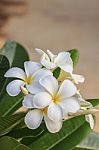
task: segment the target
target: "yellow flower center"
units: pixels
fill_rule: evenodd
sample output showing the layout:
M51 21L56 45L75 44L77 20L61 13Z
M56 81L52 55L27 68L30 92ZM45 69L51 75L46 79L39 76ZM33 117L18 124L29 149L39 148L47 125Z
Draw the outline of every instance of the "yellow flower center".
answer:
M31 84L33 80L33 76L29 75L31 76L28 76L25 80L26 84Z
M59 95L55 94L57 95L52 96L52 99L54 103L59 103L60 101L60 95Z
M46 107L42 109L40 110L45 114L47 114L48 107Z
M71 78L70 74L65 72L66 71L61 70L60 74L58 78L58 81L64 81L66 79L71 79Z

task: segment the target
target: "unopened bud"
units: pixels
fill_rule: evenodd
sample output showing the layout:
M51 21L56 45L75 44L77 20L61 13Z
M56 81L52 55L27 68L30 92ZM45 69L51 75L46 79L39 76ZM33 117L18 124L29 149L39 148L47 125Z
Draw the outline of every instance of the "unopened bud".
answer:
M27 95L28 94L30 93L28 91L25 87L21 86L21 88L20 88L23 94Z

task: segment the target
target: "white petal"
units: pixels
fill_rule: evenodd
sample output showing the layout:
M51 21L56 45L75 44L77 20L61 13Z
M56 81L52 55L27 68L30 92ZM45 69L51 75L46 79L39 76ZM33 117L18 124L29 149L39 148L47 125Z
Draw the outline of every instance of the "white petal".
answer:
M29 95L24 96L24 99L22 103L24 107L29 108L34 108L33 104L33 100L34 96L31 94L27 94Z
M43 118L43 115L42 111L41 111L37 109L30 111L26 114L25 119L25 123L27 126L27 127L31 129L35 129L39 127Z
M56 58L55 61L57 63L61 63L59 64L63 63L67 63L69 65L73 66L73 64L72 60L70 56L70 53L68 52L60 52Z
M22 80L15 80L11 82L7 85L7 86L6 88L7 92L10 96L17 96L21 91L20 87L25 84L24 83Z
M45 123L47 128L49 132L54 133L59 132L62 127L62 121L55 122L51 120L46 116L44 116Z
M49 62L50 60L48 56L43 50L36 48L35 47L35 51L42 56L43 55L45 56L45 60L46 58Z
M33 94L37 94L37 93L45 91L45 90L40 84L38 81L33 81L31 85L26 85L27 88L29 92Z
M44 60L44 56L42 56L41 63L44 67L48 69L52 69L56 68L56 64L45 59Z
M35 107L38 108L44 108L48 106L51 102L52 97L50 96L51 95L46 92L41 92L35 95L33 100L34 104Z
M35 62L31 61L27 61L25 62L24 63L25 71L27 76L31 76L37 71L40 69L42 68L40 67L42 67L40 63Z
M91 129L93 129L95 124L93 116L90 114L85 116L86 120L90 125Z
M62 120L63 116L63 114L62 110L60 106L52 102L49 106L48 109L48 114L47 114L50 119L54 121L58 121Z
M51 61L54 62L54 60L57 56L58 55L54 55L50 50L47 50L47 53L50 58Z
M50 75L53 75L51 71L44 68L42 69L38 70L40 71L35 72L34 76L34 80L38 80L36 81L40 80L40 79Z
M45 52L42 50L38 48L35 48L35 50L38 54L43 55Z
M50 94L55 95L58 89L58 83L55 77L51 76L48 76L40 80L40 83Z
M79 97L80 105L81 107L92 108L93 107L91 103L87 101L80 98Z
M67 64L59 64L58 66L63 70L66 72L71 73L72 73L73 69L73 67Z
M83 83L85 79L84 76L75 74L72 74L72 78L73 78L76 84Z
M63 68L60 68L67 72L72 72L73 68L73 64L72 60L70 56L70 53L68 52L63 52L59 53L55 60L55 63L59 66Z
M24 80L25 80L26 76L25 72L20 68L16 67L12 67L14 68L11 68L6 72L4 76L7 77L13 77L18 78Z
M60 105L62 108L64 112L64 114L71 113L69 112L74 113L75 113L80 109L80 105L78 100L76 99L78 98L72 97L70 98L68 98L60 103Z
M65 98L73 96L75 93L76 95L77 90L76 86L69 80L64 80L61 85L57 95L60 95L61 99L61 100Z

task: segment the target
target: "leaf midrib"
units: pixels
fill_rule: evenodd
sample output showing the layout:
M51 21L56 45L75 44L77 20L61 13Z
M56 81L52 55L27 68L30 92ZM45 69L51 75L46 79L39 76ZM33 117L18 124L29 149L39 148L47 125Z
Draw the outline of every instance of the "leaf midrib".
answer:
M48 150L49 150L58 144L67 137L75 131L86 122L85 121L84 119L81 124L78 126L77 126L70 132L59 139L58 142L56 142L47 148L45 149ZM31 148L33 143L31 144L30 145L29 147ZM49 134L47 132L44 134ZM43 135L42 134L42 136L43 136ZM35 143L35 142L34 141L34 143Z
M7 114L9 114L10 111L14 109L13 108L17 105L19 104L17 103L20 103L23 98L22 96L14 105L11 106L13 107L8 108L10 109L6 111L3 115L4 118Z
M66 138L75 131L81 126L85 123L83 122L82 124L73 130L71 130L73 131L67 134L67 135L60 139L58 143L54 144L48 149L46 150L49 150L58 144Z

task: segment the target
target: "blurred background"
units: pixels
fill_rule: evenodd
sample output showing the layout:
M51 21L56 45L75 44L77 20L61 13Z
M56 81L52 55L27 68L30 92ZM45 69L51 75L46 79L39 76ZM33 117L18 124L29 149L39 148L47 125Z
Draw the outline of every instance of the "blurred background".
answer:
M44 50L49 49L56 53L60 51L67 50L74 48L77 48L80 52L80 58L78 66L75 68L75 72L79 74L83 74L86 78L85 84L80 85L81 90L84 98L99 98L99 0L41 0L0 0L0 46L2 46L7 39L11 39L17 41L26 47L30 55L31 60L38 60L38 56L36 54L34 50L36 47ZM99 114L97 114L97 124L95 128L96 131L99 131Z

